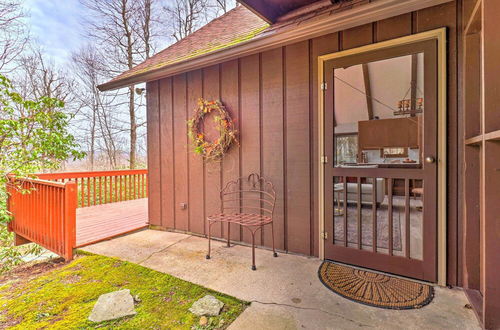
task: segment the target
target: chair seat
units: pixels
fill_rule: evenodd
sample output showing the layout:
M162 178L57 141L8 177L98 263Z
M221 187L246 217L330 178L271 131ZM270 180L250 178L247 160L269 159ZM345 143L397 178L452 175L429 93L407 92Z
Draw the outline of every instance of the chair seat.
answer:
M258 214L244 213L234 213L230 214L226 213L211 215L207 217L208 221L212 221L227 222L239 224L245 226L261 226L272 222L272 218L268 216Z

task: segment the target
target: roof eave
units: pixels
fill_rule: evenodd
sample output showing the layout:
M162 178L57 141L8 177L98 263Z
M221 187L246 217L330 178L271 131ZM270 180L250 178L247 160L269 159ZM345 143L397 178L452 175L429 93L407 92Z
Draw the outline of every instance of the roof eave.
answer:
M255 42L255 38L235 45L195 57L195 58L182 61L156 69L145 71L147 72L132 75L119 80L112 81L96 86L102 92L129 86L145 82L159 79L180 73L206 66L214 62L219 62L220 58L224 58L237 48L239 49L247 44Z
M276 13L272 13L272 15L266 14L263 13L266 11L262 10L265 8L255 8L257 7L251 5L247 0L237 0L237 1L263 20L270 24L273 24L278 16L278 14Z
M287 44L319 36L327 33L331 33L399 15L453 1L454 0L378 0L368 4L359 6L350 10L338 12L320 19L300 24L296 28L267 34L265 32L257 38L194 58L163 67L102 84L97 87L101 91L107 91L145 82L156 80L177 74L197 69L248 55L257 53Z

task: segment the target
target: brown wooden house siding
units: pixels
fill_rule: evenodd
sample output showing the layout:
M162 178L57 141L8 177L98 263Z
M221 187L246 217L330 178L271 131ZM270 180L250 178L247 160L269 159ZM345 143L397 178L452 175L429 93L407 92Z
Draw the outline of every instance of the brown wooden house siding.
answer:
M150 224L164 228L202 234L206 232L205 216L219 209L219 190L228 180L253 172L259 172L274 182L278 197L275 213L276 246L281 250L308 255L318 255L318 163L318 115L317 56L445 26L448 30L448 206L448 284L459 285L461 281L461 217L457 199L461 178L458 174L458 158L462 150L457 137L462 136L457 92L457 64L461 54L457 53L458 1L446 4L289 45L268 51L156 81L147 83L148 149L148 163L150 179L149 206ZM203 163L199 156L192 154L186 131L186 121L196 106L196 100L202 96L208 99L221 99L230 111L238 126L240 146L234 147L220 163ZM249 242L249 235L240 229L231 231L234 240ZM270 246L270 230L265 228L257 243ZM226 235L221 225L215 232L216 236ZM181 210L180 203L187 203L187 210Z

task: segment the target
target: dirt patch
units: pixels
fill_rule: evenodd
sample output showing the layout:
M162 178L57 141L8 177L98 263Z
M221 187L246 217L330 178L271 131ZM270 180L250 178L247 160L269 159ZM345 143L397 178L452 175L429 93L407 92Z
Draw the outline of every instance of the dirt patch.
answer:
M9 282L25 282L31 279L51 271L62 267L68 263L62 258L53 259L41 262L25 264L15 268L7 273L0 276L0 285Z
M22 322L22 318L21 317L15 318L10 318L6 316L4 312L1 312L0 315L0 329L8 329L17 325Z
M71 275L67 277L62 280L62 283L67 284L72 284L80 282L81 278L81 276L74 274L76 275Z
M168 302L170 302L171 301L173 296L175 293L174 291L170 291L167 295L164 296L163 301Z

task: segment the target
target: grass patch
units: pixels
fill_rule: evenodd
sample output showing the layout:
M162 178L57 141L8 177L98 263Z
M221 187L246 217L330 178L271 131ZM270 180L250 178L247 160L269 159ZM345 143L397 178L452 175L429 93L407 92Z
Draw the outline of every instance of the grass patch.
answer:
M11 281L0 284L0 329L4 326L14 329L57 328L86 329L91 328L116 329L138 329L142 328L153 329L165 328L172 329L206 329L225 328L246 308L247 303L234 298L157 271L146 268L139 265L113 258L88 254L80 256L74 261L58 269L50 271L34 279ZM98 297L102 294L122 289L130 289L132 296L138 296L140 301L134 306L137 312L135 316L99 323L93 323L87 319ZM213 295L225 304L221 314L217 317L211 317L207 326L203 327L199 326L199 318L188 311L192 304L207 294Z

